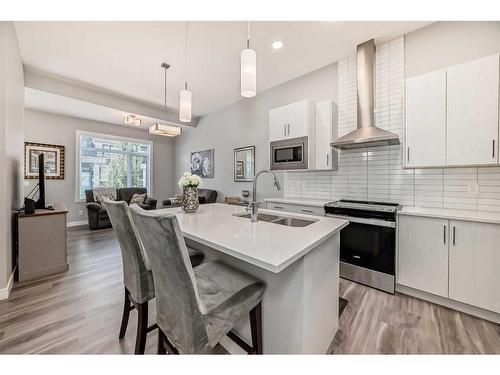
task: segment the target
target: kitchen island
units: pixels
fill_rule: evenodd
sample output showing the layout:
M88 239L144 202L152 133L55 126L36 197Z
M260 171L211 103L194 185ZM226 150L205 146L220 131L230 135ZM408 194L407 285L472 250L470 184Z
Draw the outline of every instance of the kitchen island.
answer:
M259 210L259 215L264 219L271 220L273 215L280 216L274 222L260 221L253 223L245 215L245 208L216 203L201 205L196 213L185 213L179 208L162 209L157 211L176 215L181 229L188 245L204 253L208 260L221 260L264 281L267 285L262 302L263 352L269 354L322 354L326 352L338 328L339 264L339 231L348 224L347 220L298 214L290 214L264 209ZM249 323L246 319L238 324L235 331L248 342L251 343ZM230 351L235 350L228 338L223 344Z

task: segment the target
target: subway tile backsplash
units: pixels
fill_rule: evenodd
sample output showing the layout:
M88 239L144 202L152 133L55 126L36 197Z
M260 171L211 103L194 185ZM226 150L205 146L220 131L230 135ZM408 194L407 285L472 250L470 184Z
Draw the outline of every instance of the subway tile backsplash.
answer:
M409 169L403 169L403 145L398 145L345 151L339 152L338 171L320 171L286 172L284 178L284 196L291 198L319 199L327 201L345 198L397 202L404 205L488 211L500 211L500 167ZM404 38L399 38L377 47L375 73L375 120L378 127L398 133L403 144L404 130ZM355 129L357 124L356 93L356 58L354 54L338 63L338 131L340 137Z

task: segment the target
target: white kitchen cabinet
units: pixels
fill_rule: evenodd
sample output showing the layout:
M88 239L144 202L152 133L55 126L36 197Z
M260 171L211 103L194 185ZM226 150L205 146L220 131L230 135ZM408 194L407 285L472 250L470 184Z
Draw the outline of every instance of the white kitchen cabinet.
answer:
M445 69L410 78L406 80L406 134L405 165L408 167L421 167L444 166L446 162L446 69Z
M309 100L303 100L298 102L287 105L288 113L288 138L304 137L308 136L309 128Z
M462 221L450 220L451 233L449 265L449 297L454 300L495 312L500 313L500 225Z
M324 211L324 207L316 206L312 206L301 204L295 204L279 202L267 201L266 204L266 208L268 209L287 212L293 213L297 213L313 215L318 216L324 216L325 212Z
M451 67L447 69L447 130L446 153L446 164L450 166L459 165L477 165L496 164L498 160L498 115L499 103L498 99L499 81L499 54L490 56L466 63ZM430 146L425 151L430 151Z
M419 217L415 216L400 216L398 226L398 264L397 283L403 285L447 298L448 296L448 262L449 224L447 219Z
M281 107L273 109L269 111L269 138L270 142L285 139L287 136L288 112L286 106L285 107Z
M337 152L331 148L331 144L336 134L337 115L334 105L332 101L324 101L316 104L315 113L315 166L315 170L337 170Z
M269 115L269 138L270 142L275 141L292 138L305 137L309 135L309 100L303 100L291 104L270 110Z

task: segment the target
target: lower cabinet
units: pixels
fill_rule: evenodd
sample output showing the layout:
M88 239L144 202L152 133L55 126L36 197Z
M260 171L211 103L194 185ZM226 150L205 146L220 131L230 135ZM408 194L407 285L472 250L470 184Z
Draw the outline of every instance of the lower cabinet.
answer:
M500 225L462 221L450 221L451 241L450 245L449 280L449 298L485 309L500 313Z
M399 221L399 246L398 269L398 283L413 288L444 297L448 297L448 220L413 216L400 216Z
M398 262L397 283L403 285L491 311L500 313L500 225L467 221L400 215L398 231Z
M268 201L266 204L267 209L275 210L287 212L291 212L320 216L324 216L324 207L313 206L301 205L286 203Z

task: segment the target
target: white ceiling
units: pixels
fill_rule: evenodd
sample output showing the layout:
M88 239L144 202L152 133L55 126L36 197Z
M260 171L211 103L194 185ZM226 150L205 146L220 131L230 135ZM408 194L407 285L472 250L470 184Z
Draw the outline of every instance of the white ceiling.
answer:
M185 22L15 22L22 58L27 67L67 78L157 105L163 105L163 69L159 66L164 60L173 66L168 70L168 107L178 108L178 92L183 86L187 66L189 88L193 93L193 115L202 116L222 108L240 99L239 90L239 55L246 43L247 22L189 22L188 63L186 67L184 55ZM373 37L379 43L424 26L431 22L416 22L365 21L359 22L251 22L251 46L256 49L258 69L257 82L259 92L339 60L354 52L356 45ZM283 41L284 47L277 51L272 49L271 43L278 39Z

